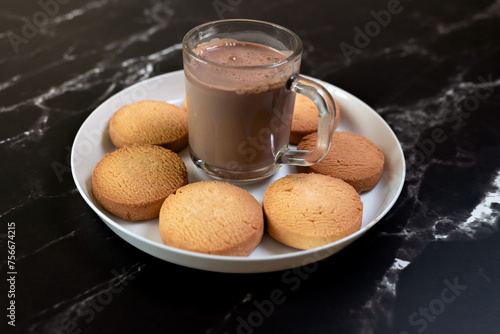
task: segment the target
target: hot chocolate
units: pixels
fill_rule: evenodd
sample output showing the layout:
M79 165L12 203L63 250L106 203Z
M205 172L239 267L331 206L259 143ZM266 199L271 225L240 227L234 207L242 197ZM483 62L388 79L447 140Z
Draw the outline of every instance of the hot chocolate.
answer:
M256 169L273 164L278 151L288 147L293 105L295 93L285 88L286 82L294 73L284 73L276 70L275 66L286 61L287 55L269 47L258 44L221 39L198 45L194 52L206 61L185 65L188 113L189 141L192 155L217 168L242 171Z
M302 43L299 37L290 30L271 23L253 20L236 19L209 22L191 29L183 38L183 59L186 82L186 106L188 118L190 153L195 166L212 177L238 182L252 182L272 176L283 164L299 166L309 166L322 160L329 150L335 122L335 104L329 92L317 82L300 75L299 70L302 53ZM311 99L317 106L319 115L316 146L312 151L297 150L288 147L292 120L295 93L299 93Z

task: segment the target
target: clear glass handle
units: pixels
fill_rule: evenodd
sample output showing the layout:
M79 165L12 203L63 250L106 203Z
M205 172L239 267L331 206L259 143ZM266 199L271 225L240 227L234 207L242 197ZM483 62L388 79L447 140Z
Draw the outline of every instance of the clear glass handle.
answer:
M313 151L301 150L293 150L287 149L283 151L277 157L276 163L295 165L298 166L309 166L319 162L324 158L330 149L332 137L334 131L337 111L333 98L325 88L319 84L302 76L298 75L290 79L287 88L295 92L303 95L311 99L317 106L319 113L319 117L316 146Z

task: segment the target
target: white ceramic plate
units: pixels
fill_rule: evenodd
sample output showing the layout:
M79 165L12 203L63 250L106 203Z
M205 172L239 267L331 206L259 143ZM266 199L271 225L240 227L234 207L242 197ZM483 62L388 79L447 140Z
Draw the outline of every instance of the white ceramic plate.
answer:
M247 257L230 257L204 254L187 251L166 246L162 243L158 228L158 219L140 222L132 222L124 220L104 210L94 198L91 191L91 176L94 167L105 154L116 149L110 141L108 133L108 122L115 111L122 106L145 99L159 100L182 106L185 92L183 71L176 71L140 82L114 95L99 106L85 121L77 134L72 148L71 163L74 180L79 191L87 203L116 234L137 248L160 259L188 267L220 272L241 273L267 272L287 269L315 262L336 253L357 239L378 222L390 209L398 198L403 186L405 175L405 164L402 149L393 131L374 110L354 96L330 84L322 82L336 100L341 110L340 122L337 130L353 132L368 138L378 145L385 155L385 166L381 180L375 188L360 195L364 205L362 228L357 232L343 239L312 250L298 250L284 245L265 235L258 247ZM244 186L261 203L266 187L273 181L296 171L295 167L283 166L274 176L267 180ZM209 179L192 164L187 149L179 153L186 164L188 171L189 183Z

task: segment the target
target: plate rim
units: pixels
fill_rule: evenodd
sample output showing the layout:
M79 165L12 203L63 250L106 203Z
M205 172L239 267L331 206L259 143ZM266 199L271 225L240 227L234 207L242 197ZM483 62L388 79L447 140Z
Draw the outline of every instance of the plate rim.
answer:
M152 81L165 79L170 76L174 77L183 73L183 70L178 70L155 76L136 83L114 94L98 105L87 117L80 127L75 137L72 145L70 162L73 179L78 190L84 200L104 223L116 234L122 239L140 250L165 261L189 267L211 271L226 272L231 273L232 271L207 269L202 266L195 266L174 262L150 253L134 244L120 235L115 229L126 235L143 243L150 247L155 247L184 256L188 256L213 261L221 261L227 263L255 263L270 262L296 258L303 258L328 249L332 249L342 245L345 243L349 244L357 239L364 234L379 222L393 207L399 198L405 183L406 173L406 164L403 151L400 142L392 129L382 117L376 111L363 101L354 95L330 83L305 75L301 75L310 79L318 81L326 87L330 92L337 91L341 92L350 98L356 100L376 116L395 140L397 144L397 156L401 158L400 162L401 164L400 177L397 188L392 199L386 204L386 208L361 229L341 239L325 245L311 249L288 253L263 256L264 255L248 257L228 256L208 254L194 252L168 246L134 233L124 227L120 224L108 218L92 201L86 194L75 173L76 147L79 137L81 136L86 124L93 118L100 107L118 95L127 93L128 91ZM250 273L262 271L251 270L249 271L233 271ZM334 251L322 258L328 257L339 251ZM273 270L265 270L265 272L269 272ZM322 259L315 259L318 261Z

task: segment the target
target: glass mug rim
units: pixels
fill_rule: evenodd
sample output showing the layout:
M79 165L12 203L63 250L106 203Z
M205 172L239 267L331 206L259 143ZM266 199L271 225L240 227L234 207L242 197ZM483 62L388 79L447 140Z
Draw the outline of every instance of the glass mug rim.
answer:
M182 43L183 51L198 61L202 63L229 69L251 70L256 69L270 68L279 67L294 61L302 54L303 48L302 42L299 36L289 29L273 23L259 20L245 19L227 19L223 20L218 20L205 23L197 26L188 31L184 36ZM254 24L256 31L258 26L266 26L270 28L278 29L292 37L296 43L296 46L292 53L283 61L268 64L247 66L224 64L206 59L195 53L188 44L192 36L193 35L201 30L213 25L225 24L223 23L245 23Z

